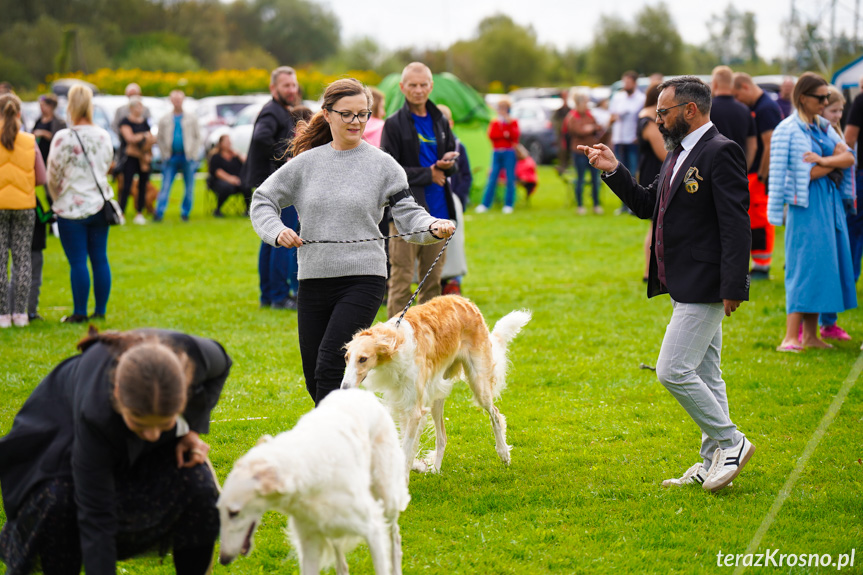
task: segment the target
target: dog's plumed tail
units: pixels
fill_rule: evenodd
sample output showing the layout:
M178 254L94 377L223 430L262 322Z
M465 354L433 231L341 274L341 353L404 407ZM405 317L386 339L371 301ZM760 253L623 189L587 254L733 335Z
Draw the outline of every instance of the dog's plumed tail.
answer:
M508 345L531 319L531 314L529 310L512 311L499 320L491 333L492 353L494 364L495 396L499 396L505 386L508 365L507 356Z

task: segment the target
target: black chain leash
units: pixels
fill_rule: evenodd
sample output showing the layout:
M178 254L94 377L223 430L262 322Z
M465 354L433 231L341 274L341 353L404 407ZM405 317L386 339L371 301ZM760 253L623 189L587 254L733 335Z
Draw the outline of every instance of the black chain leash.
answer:
M392 235L366 239L354 240L302 240L303 245L310 244L347 244L360 243L384 240L415 235L430 232L427 228L423 230L420 230Z
M430 230L417 230L419 231L407 232L383 237L355 240L303 240L303 245L310 244L349 244L383 240L420 234L430 232ZM396 326L399 326L406 313L418 295L420 290L436 265L442 256L454 234L447 238L440 252L428 270L416 289L396 322Z
M399 326L406 313L416 298L420 290L431 273L435 266L442 256L454 234L447 238L440 252L419 284L416 290L413 294L396 322L396 327L400 327Z

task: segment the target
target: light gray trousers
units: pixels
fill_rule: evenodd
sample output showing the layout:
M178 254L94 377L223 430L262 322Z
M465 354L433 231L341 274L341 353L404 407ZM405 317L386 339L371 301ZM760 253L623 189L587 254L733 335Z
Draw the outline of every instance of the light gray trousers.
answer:
M739 442L743 436L730 419L725 383L721 376L720 364L722 340L722 322L724 315L723 303L699 304L680 303L672 300L673 312L663 340L657 364L657 375L661 383L668 389L702 431L701 455L705 466L710 466L714 452L719 447L724 449L731 448Z

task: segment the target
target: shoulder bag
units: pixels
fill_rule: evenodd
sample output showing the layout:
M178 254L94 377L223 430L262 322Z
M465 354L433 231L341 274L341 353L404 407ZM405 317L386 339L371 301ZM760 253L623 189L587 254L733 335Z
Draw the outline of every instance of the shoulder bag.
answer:
M103 202L102 212L108 225L121 225L125 224L125 217L117 201L113 199L109 199L100 185L94 169L82 140L76 130L70 129L75 135L78 140L95 182L103 198Z

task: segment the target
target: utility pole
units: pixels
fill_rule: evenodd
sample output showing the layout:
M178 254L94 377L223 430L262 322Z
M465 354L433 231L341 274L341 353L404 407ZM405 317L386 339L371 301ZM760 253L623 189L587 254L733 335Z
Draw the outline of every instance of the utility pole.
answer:
M860 0L856 0L855 3L854 18L853 37L853 41L852 48L855 53L858 48L858 28L860 16Z
M781 63L781 73L784 75L788 73L789 64L794 56L794 40L797 28L796 23L795 0L790 0L790 16L788 30L785 35L786 51L786 56Z
M836 44L836 0L831 0L831 11L830 32L830 36L827 65L831 78L834 71L834 64Z

